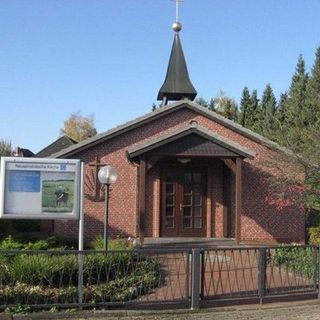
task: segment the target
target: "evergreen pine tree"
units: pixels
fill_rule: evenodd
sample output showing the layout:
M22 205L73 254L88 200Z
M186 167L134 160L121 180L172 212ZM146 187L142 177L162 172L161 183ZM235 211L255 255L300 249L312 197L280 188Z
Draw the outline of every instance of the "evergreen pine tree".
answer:
M250 93L248 87L245 87L242 92L242 95L240 105L240 124L245 127L247 126L248 118L251 116L249 115L250 109L251 100Z
M308 124L313 124L317 122L320 123L320 47L318 47L316 52L316 56L315 60L308 83L307 87L306 108L307 120Z
M306 171L307 195L306 204L308 208L318 210L318 216L320 212L320 174L319 170L320 164L320 47L317 47L315 61L311 71L310 77L307 85L305 119L305 127L303 131L303 141L299 146L298 152L302 154L313 165L308 167ZM320 220L318 217L318 226Z
M280 144L281 145L287 145L288 147L288 139L290 128L288 128L287 123L286 121L288 116L288 112L289 96L287 92L280 94L280 99L276 110L275 121L275 131L274 140Z
M197 98L195 102L199 105L203 107L208 108L209 104L203 97L198 97L200 98Z
M215 106L215 102L213 98L212 97L208 103L208 109L212 111L216 111Z
M293 126L298 128L303 127L307 124L309 116L308 115L308 110L306 107L306 94L308 79L308 75L305 70L305 63L303 58L300 54L297 64L295 74L293 75L292 80L289 91L289 98L285 106L284 115L284 125L289 128Z
M284 122L286 115L286 113L288 102L289 97L287 92L283 93L281 93L280 98L277 109L277 113L276 117L279 124L279 127L282 127L282 125Z
M261 101L262 133L265 136L271 139L274 139L275 120L274 116L275 116L277 102L271 86L270 84L267 84L262 97Z
M251 96L250 102L250 106L247 119L247 127L252 130L258 133L262 133L262 126L261 111L259 105L259 101L258 97L257 90L253 90Z

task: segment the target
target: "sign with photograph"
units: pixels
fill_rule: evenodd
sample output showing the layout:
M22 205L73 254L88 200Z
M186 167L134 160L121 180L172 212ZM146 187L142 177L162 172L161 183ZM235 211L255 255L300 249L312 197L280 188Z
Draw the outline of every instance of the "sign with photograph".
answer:
M26 158L2 157L0 171L0 218L41 219L78 219L79 215L81 196L81 190L80 186L81 178L81 171L80 160L54 159Z

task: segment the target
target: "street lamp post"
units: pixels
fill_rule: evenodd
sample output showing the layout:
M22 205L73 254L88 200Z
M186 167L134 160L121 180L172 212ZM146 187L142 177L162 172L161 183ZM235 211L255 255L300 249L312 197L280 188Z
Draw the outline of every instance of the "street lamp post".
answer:
M116 170L111 166L108 165L101 168L98 173L98 178L101 184L105 185L105 202L104 223L104 250L107 251L108 247L108 225L109 203L109 199L110 185L116 182L118 176Z

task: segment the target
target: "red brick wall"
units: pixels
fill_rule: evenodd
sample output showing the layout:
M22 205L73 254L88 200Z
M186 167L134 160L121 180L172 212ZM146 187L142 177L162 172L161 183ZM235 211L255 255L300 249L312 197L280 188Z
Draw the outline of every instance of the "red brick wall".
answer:
M114 166L118 172L118 180L112 188L110 202L109 224L112 237L119 237L136 236L137 188L138 166L130 162L127 155L127 148L149 138L189 124L191 120L196 120L198 124L211 130L250 149L256 151L257 155L254 160L245 160L243 168L243 195L242 238L246 240L304 242L304 210L294 204L281 202L278 197L281 190L273 186L271 181L276 180L281 171L267 165L268 159L275 158L275 152L211 120L188 109L181 109L164 116L140 127L129 131L107 141L80 152L73 158L80 158L87 164L93 161L97 155L101 162ZM145 220L146 236L159 236L160 218L159 205L160 195L159 169L156 165L147 171L146 215ZM212 181L211 189L212 198L208 203L208 214L211 210L212 215L211 220L212 224L211 235L219 238L222 234L222 214L223 210L222 195L222 168L215 165L212 169L213 174L208 181ZM103 222L104 202L93 202L86 199L84 208L85 214L85 235L87 240L91 240L98 235L103 233ZM56 232L70 235L77 234L77 223L61 221L54 224ZM234 193L233 186L231 186L231 194L232 212L234 212ZM284 166L289 170L293 170L286 162Z

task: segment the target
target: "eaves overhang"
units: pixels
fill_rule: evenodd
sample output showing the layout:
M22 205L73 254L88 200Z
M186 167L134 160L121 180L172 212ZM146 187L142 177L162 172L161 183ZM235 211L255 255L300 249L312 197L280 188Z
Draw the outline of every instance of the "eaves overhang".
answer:
M225 149L228 150L237 156L245 158L253 159L256 155L255 151L249 149L237 143L201 126L192 124L186 127L183 127L178 129L147 140L143 142L137 144L127 149L128 154L131 159L137 157L155 150L173 142L179 143L179 140L190 135L194 135L195 134L215 144L220 146ZM210 153L205 155L210 156Z
M99 144L114 138L122 134L158 119L164 116L177 111L183 108L186 108L220 124L221 125L250 139L273 150L280 151L289 156L295 155L288 149L281 147L276 143L238 124L231 120L225 118L217 113L188 100L182 100L175 103L170 104L157 109L145 115L109 130L96 135L78 143L52 155L53 158L64 158L73 156L78 153Z

